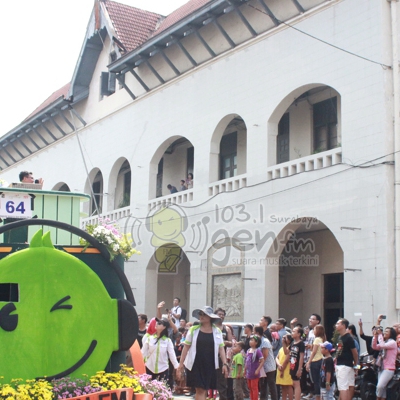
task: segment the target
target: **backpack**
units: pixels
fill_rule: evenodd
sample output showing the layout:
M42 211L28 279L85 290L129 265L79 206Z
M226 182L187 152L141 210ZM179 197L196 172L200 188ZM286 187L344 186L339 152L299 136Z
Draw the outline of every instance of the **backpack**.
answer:
M186 309L181 308L182 312L181 313L180 319L184 319L186 320L187 313Z

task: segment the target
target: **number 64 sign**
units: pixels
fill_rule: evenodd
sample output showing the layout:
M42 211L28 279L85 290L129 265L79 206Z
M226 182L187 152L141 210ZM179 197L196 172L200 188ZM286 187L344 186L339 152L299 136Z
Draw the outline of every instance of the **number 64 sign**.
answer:
M2 192L0 198L0 217L4 219L5 218L16 218L23 219L32 217L31 202L31 197L29 194L17 193L10 193Z

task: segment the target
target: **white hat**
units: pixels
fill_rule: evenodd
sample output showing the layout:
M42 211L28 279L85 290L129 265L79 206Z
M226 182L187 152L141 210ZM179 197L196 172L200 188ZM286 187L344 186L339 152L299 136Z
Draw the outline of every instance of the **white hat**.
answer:
M213 308L209 306L205 306L202 308L193 310L192 315L194 317L197 319L199 319L199 312L202 312L207 315L212 319L212 322L216 322L216 320L220 320L220 318L218 315L214 314Z

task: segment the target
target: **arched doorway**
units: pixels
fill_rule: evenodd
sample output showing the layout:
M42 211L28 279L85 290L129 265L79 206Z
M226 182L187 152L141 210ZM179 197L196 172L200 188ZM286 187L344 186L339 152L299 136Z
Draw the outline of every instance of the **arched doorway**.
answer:
M180 306L187 311L187 319L191 315L190 311L190 262L182 248L175 243L167 243L155 249L153 254L149 261L146 271L146 290L145 299L146 309L150 308L150 315L153 315L159 302L165 301L165 309L172 309L173 300L176 296L181 299ZM163 308L162 315L167 311Z
M279 267L277 280L279 281L278 300L278 314L288 320L296 316L302 324L307 324L310 313L316 313L322 316L328 339L332 339L333 326L339 317L344 315L344 281L343 277L344 269L342 248L332 232L324 223L313 217L300 217L287 224L281 231L274 241L268 253L266 261L267 266L275 265ZM271 275L267 274L267 279L271 279ZM268 303L268 290L266 303Z
M168 207L158 208L151 211L146 219L146 228L152 235L150 243L154 250L153 254L148 263L146 271L146 292L145 297L146 309L150 304L154 311L156 306L160 301L166 301L166 308L171 309L174 297L181 298L181 307L189 311L190 303L190 262L183 249L185 245L185 237L183 233L187 228L187 218L183 209L177 205L172 205Z

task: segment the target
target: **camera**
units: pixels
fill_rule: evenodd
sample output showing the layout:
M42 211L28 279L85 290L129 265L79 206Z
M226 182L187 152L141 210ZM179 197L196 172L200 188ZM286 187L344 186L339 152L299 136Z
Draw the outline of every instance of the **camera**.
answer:
M39 180L37 179L35 179L34 183L37 184L39 184Z
M381 318L382 319L386 319L386 315L382 315Z

